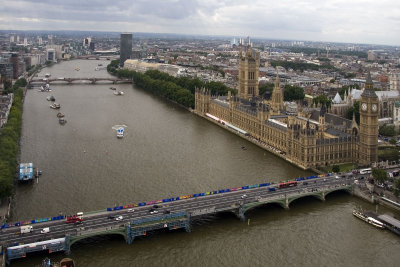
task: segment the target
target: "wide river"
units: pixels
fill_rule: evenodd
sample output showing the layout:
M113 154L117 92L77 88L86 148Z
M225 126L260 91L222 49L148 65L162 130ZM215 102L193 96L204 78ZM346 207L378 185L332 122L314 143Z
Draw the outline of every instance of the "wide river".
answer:
M18 186L12 211L13 221L76 213L78 211L93 211L121 205L265 182L272 182L310 174L265 151L233 134L175 105L127 84L114 85L106 84L77 84L73 85L51 85L52 92L48 93L28 90L24 103L23 128L21 143L21 162L33 162L43 173L38 183ZM231 214L218 214L193 222L191 234L183 231L155 233L135 240L132 245L127 245L121 236L109 236L78 242L72 246L70 255L78 266L361 266L400 266L400 238L390 232L378 230L354 217L351 212L356 206L371 210L376 208L345 193L335 193L327 196L325 203L313 198L300 199L291 204L290 209L286 210L272 204L246 213L250 223L242 222ZM39 77L51 72L52 77L111 77L104 68L110 61L88 60L75 60L58 64L42 70ZM12 266L36 266L48 255L40 254L12 262ZM49 108L48 95L53 95L59 103L67 121L63 126L58 123L57 111ZM113 125L127 125L124 139L117 139ZM114 86L124 92L124 96L115 96L109 86ZM60 253L48 256L54 261L58 261L65 256ZM394 213L379 206L379 213ZM96 71L97 64L103 64L102 70Z

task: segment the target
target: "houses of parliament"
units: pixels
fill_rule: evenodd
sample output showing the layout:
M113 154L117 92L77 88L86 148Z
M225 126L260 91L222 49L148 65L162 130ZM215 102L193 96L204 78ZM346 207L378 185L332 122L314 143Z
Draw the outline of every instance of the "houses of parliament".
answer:
M350 120L328 113L324 105L320 108L300 107L294 112L285 108L283 101L283 93L278 75L277 75L272 95L270 100L266 100L259 96L258 81L259 75L260 55L250 47L243 47L239 55L239 71L238 94L234 97L229 91L227 96L213 96L205 89L197 89L195 93L195 113L218 122L223 126L254 139L276 151L288 161L304 169L315 168L347 163L353 163L359 166L369 166L378 160L378 146L377 142L378 130L379 100L373 88L372 80L369 73L360 101L360 124L356 122L354 117Z

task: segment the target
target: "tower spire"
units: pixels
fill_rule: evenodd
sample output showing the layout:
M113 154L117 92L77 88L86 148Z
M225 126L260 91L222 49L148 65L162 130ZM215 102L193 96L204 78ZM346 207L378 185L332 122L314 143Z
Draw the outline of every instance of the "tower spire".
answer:
M371 76L370 71L368 71L367 79L366 80L364 92L363 91L362 96L369 97L377 97L377 96L374 90L374 87Z

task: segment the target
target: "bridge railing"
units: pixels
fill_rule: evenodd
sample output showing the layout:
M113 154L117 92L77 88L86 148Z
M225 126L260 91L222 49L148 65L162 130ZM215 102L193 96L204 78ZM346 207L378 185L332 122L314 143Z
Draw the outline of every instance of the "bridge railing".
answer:
M153 217L154 218L149 218L134 220L131 221L131 225L138 225L146 223L158 221L175 218L179 217L183 217L186 216L186 212L178 212L180 213L169 214L161 216Z

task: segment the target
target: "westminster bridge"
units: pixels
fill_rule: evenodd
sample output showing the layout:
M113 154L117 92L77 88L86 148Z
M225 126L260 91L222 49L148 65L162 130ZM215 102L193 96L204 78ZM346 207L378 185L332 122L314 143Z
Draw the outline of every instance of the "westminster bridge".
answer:
M329 193L342 190L352 194L355 175L332 176L328 174L299 178L289 182L285 182L278 184L265 183L183 196L116 207L94 212L84 212L82 223L67 223L64 215L47 218L1 225L0 244L5 254L7 263L14 259L22 258L33 252L44 251L49 253L63 251L68 254L73 244L77 241L95 236L113 234L122 235L127 243L131 244L137 237L146 236L149 231L164 229L172 230L183 229L190 233L190 223L193 218L215 214L221 212L231 212L244 222L246 212L260 206L272 203L277 204L283 208L288 209L291 203L297 199L311 196L323 201ZM20 226L29 225L33 227L32 232L20 234ZM45 227L50 230L46 233L41 233Z

